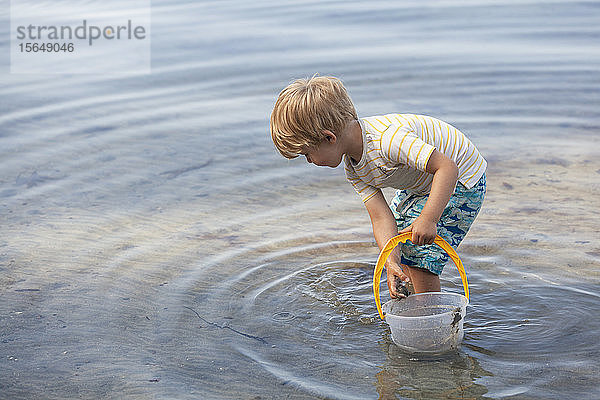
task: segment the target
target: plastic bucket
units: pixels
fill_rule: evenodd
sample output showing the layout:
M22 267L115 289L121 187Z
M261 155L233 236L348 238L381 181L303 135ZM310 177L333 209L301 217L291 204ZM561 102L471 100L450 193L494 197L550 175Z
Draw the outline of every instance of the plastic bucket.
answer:
M379 289L381 274L386 260L391 252L399 243L403 243L411 238L411 233L407 232L392 238L387 242L380 254L375 268L373 280L373 289L377 307L380 317L386 321L390 327L394 343L402 349L409 352L432 353L439 353L457 348L463 337L463 326L469 294L467 278L462 263L453 248L438 235L434 242L447 252L459 271L465 292L465 296L456 293L436 292L431 292L412 295L404 299L394 299L387 302L382 310L379 295Z
M441 353L457 348L463 337L463 323L468 302L465 296L453 293L432 292L412 295L402 300L394 299L389 301L382 306L386 316L385 320L390 327L394 343L403 350L408 352L431 353Z

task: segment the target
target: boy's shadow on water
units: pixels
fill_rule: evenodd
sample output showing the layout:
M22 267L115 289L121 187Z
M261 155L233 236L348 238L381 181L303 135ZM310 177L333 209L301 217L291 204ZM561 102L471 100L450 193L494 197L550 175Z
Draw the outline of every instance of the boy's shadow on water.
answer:
M478 360L466 354L460 350L439 355L416 355L406 353L393 344L388 333L381 344L383 351L387 354L387 358L380 371L375 376L376 380L375 386L380 399L395 399L399 398L414 399L463 399L486 398L482 396L489 390L483 385L474 382L482 376L494 376L481 367Z

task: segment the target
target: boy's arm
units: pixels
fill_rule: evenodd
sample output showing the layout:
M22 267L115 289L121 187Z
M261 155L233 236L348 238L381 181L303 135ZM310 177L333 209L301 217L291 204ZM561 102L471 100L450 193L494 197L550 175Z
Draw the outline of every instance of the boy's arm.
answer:
M374 236L380 250L384 247L388 240L398 234L397 224L391 210L388 205L382 192L378 189L376 193L364 203L372 222ZM396 285L397 279L408 281L409 279L403 272L401 268L397 248L390 254L385 265L386 267L388 287L391 297L403 297L403 295L399 295L396 289Z
M437 150L434 150L428 160L426 168L427 172L434 175L429 197L421 213L410 226L402 230L400 233L412 231L412 242L417 245L430 244L434 241L437 231L436 225L439 220L453 193L458 179L458 168L455 162Z

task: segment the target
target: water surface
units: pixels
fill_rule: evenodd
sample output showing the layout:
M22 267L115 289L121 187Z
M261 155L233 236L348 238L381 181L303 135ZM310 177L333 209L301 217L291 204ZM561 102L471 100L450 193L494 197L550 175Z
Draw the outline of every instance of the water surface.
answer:
M598 45L600 8L596 2L529 1L337 2L191 2L153 1L152 74L139 76L95 75L9 75L7 62L0 83L0 398L212 398L442 399L453 398L575 399L600 397L600 323L596 317L600 308L600 209L600 51ZM370 284L377 253L366 212L340 169L315 168L302 160L286 161L275 152L268 135L268 117L278 91L293 79L318 72L343 78L361 116L394 112L422 113L442 118L468 134L489 161L487 198L482 212L459 250L469 277L471 293L462 348L454 354L423 357L404 354L393 345L388 328L378 318ZM443 290L461 291L459 274L449 265L442 276ZM2 25L1 49L8 54L7 24Z

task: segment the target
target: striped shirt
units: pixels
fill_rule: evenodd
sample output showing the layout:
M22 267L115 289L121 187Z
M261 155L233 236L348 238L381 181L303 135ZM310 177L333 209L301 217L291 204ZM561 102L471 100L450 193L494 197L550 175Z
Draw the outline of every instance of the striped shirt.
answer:
M344 156L346 176L362 199L364 203L375 194L379 188L390 187L398 189L404 189L416 194L429 194L434 176L425 171L429 158L435 149L456 162L459 170L458 181L470 190L486 171L487 163L472 142L461 132L449 124L429 116L409 114L387 114L382 116L376 116L358 119L362 129L363 151L360 161L356 163L348 155Z

